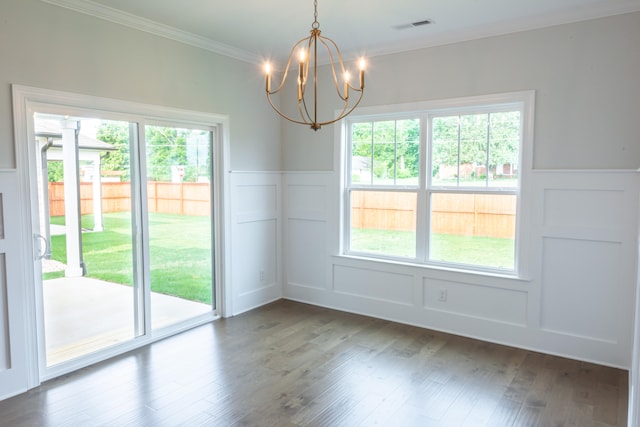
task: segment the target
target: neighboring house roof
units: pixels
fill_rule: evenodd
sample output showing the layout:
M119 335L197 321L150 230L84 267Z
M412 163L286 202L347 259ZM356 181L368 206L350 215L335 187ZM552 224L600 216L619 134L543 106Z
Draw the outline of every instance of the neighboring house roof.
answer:
M53 121L45 120L36 120L34 124L36 137L53 138L53 147L62 148L62 131L59 125ZM108 151L116 151L116 149L113 145L96 139L86 135L81 132L78 139L78 148L85 150Z
M356 170L359 169L368 169L370 168L371 160L369 157L361 156L353 156L351 160L351 165L352 169Z

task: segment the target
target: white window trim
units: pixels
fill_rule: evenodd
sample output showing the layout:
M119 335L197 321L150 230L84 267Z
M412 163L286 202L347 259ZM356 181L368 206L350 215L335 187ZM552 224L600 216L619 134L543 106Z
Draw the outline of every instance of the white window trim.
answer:
M446 270L491 276L512 277L529 281L530 266L528 249L530 245L531 236L530 191L533 162L535 90L524 91L408 103L360 107L353 116L341 122L341 126L336 126L334 142L334 169L337 173L336 183L339 196L338 210L338 243L334 249L338 257L364 259L388 263L411 265L427 269ZM348 126L349 122L382 119L396 119L419 116L423 117L457 113L487 112L496 107L502 108L510 103L522 109L522 143L520 151L520 165L519 186L515 192L517 199L514 271L508 271L497 269L427 261L413 262L404 258L395 258L388 255L348 252L346 244L349 240L350 216L345 210L349 206L347 186L348 160L347 155ZM427 207L426 190L427 178L425 173L420 178L420 185L418 191L418 209L425 213ZM416 233L426 234L427 218L419 215L416 224ZM416 259L425 260L426 245L416 245ZM426 165L428 156L425 150L420 150L420 163ZM426 120L422 120L421 133L426 132ZM498 191L489 188L482 191L494 194ZM398 186L393 190L401 190Z

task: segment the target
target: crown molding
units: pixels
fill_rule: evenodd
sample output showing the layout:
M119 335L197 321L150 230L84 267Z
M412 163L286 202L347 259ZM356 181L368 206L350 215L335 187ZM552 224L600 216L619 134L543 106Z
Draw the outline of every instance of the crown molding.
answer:
M261 63L261 58L256 54L221 43L214 40L147 19L96 3L90 0L40 0L46 3L61 7L135 29L166 38L232 58L253 64L257 64Z
M402 41L368 49L367 55L371 57L392 54L513 33L572 23L640 11L640 0L606 1L580 9L572 8L541 15L508 21L489 26L480 26L450 33L432 34L423 40L412 42ZM263 58L257 54L233 47L223 43L144 18L96 3L90 0L40 0L43 2L58 6L169 39L252 64L262 64ZM355 53L343 52L345 57L357 57Z

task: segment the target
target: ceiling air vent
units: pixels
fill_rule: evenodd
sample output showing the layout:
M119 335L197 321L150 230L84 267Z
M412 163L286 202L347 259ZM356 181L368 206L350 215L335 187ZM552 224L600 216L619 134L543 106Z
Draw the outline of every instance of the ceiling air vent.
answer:
M433 23L434 22L430 19L425 19L423 20L410 23L397 25L396 25L392 27L398 30L402 30L423 26L428 25Z
M411 26L416 27L427 25L432 23L432 20L428 19L425 19L425 20L414 22L410 24Z

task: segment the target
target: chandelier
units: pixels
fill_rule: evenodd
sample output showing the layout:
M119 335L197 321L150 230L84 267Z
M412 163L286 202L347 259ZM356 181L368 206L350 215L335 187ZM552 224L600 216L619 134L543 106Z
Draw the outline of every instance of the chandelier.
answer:
M364 91L364 68L365 62L362 57L359 62L359 81L357 86L351 85L349 72L345 66L339 48L334 41L321 35L319 27L317 8L317 0L314 0L314 19L309 36L298 41L292 48L280 83L275 90L271 90L271 67L269 63L265 64L267 98L272 108L282 117L297 124L307 125L315 131L326 125L334 123L345 117L353 111L361 101ZM342 102L341 110L336 117L321 122L318 118L318 76L317 71L318 49L319 45L325 49L328 55L333 82L338 99ZM281 91L285 85L289 72L293 67L292 74L296 73L297 81L297 105L299 114L297 118L289 117L273 104L271 96ZM343 84L339 83L338 75L340 74ZM297 68L294 61L297 51ZM313 86L307 84L310 80Z

